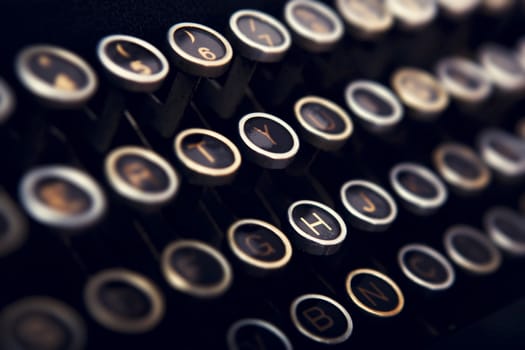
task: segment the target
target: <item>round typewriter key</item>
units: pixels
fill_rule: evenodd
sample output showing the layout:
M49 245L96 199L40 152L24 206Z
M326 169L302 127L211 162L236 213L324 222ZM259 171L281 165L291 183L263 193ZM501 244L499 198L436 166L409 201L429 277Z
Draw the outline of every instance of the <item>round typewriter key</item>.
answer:
M388 228L397 216L397 206L390 194L381 187L371 182L363 180L353 180L345 183L342 187L340 193L342 202L349 214L351 223L357 227L369 231L382 231Z
M21 203L30 216L38 222L60 229L75 231L91 226L98 222L106 211L106 200L104 194L98 184L86 173L73 167L58 165L52 165L35 168L26 173L21 180L19 187L19 195Z
M60 301L49 297L35 296L19 300L5 307L0 314L0 348L8 350L20 349L73 350L85 349L86 344L86 329L83 321L74 309Z
M229 28L234 35L234 39L240 54L249 59L259 62L276 62L282 59L288 50L291 44L290 34L284 25L273 17L260 11L254 10L239 10L230 17Z
M449 103L449 98L447 92L433 76L423 70L415 68L400 68L393 75L391 84L394 90L404 104L415 112L415 116L427 118L437 115L445 110Z
M403 27L411 29L417 28L425 25L431 22L437 14L437 7L436 0L391 0L387 2L388 8L394 16L399 20Z
M436 70L438 78L443 86L451 96L461 102L470 103L479 103L488 98L492 90L492 86L489 77L483 68L475 63L464 58L455 57L453 58L446 58L439 61Z
M0 78L0 125L4 123L10 116L14 109L15 105L15 100L14 95L10 88L4 80Z
M172 243L165 248L162 254L161 265L164 276L170 285L177 290L195 297L204 298L212 298L219 297L227 291L232 282L232 271L229 263L220 252L211 246L202 242L195 240L180 240Z
M447 183L462 191L469 192L479 191L487 187L491 178L491 174L489 169L481 160L477 154L470 148L464 145L456 143L445 143L437 147L433 153L433 158L434 164L439 173Z
M389 89L378 83L372 81L362 80L352 82L348 85L345 91L345 99L348 106L353 113L369 128L373 131L385 131L390 129L394 126L399 123L403 116L403 108L399 101Z
M27 224L26 220L20 212L13 201L6 192L0 191L0 257L5 256L19 248L23 244L27 237Z
M393 23L393 15L387 8L385 0L335 0L335 6L347 24L355 33L364 38L372 38L389 30Z
M280 169L284 168L292 162L299 149L299 138L293 129L285 122L279 118L266 113L257 112L246 115L240 119L238 125L240 137L244 144L247 157L263 167L274 169Z
M131 146L124 146L114 150L106 157L105 164L105 173L108 180L114 190L120 195L136 203L155 206L164 204L172 200L176 193L179 186L179 180L177 174L167 161L154 152L141 147Z
M423 287L434 291L438 291L448 289L454 283L455 275L453 268L446 258L440 253L431 247L421 244L410 244L401 248L398 254L398 262L404 274L413 282Z
M89 279L84 290L84 299L88 310L92 317L99 323L110 330L123 333L144 333L154 328L162 320L165 309L165 304L163 295L159 288L151 281L147 277L130 270L116 268L101 271Z
M499 207L492 209L485 214L484 221L485 230L487 231L490 238L498 247L511 254L519 256L525 256L525 217L514 211L503 207Z
M233 51L231 46L227 40L218 32L204 25L193 23L180 23L171 27L168 32L168 41L174 56L176 66L180 69L188 74L213 78L221 75L226 71L233 56Z
M95 92L98 84L97 78L93 70L82 58L71 52L58 47L47 45L35 45L24 49L18 55L16 59L16 72L24 87L44 102L53 106L67 108L80 106L89 100Z
M479 147L481 156L487 165L499 173L509 177L516 177L525 174L525 141L504 131L495 129L490 129L481 133L478 140Z
M305 139L314 146L320 149L328 151L336 150L342 147L351 135L353 131L353 124L349 116L341 107L327 99L315 96L306 96L297 101L294 106L295 116L302 128Z
M351 271L346 278L346 291L353 302L359 307L365 311L379 317L391 317L400 313L404 306L404 297L402 292L395 282L386 275L376 270L363 268Z
M340 247L346 237L347 231L346 225L338 213L329 207L321 203L308 200L301 200L293 203L288 209L288 220L294 232L293 240L295 241L299 249L314 255L327 255L334 254Z
M401 163L392 168L390 175L390 181L391 185L400 198L404 201L408 208L419 214L424 214L432 212L436 210L443 205L447 198L448 194L447 189L439 178L430 170L420 165L412 163Z
M211 130L194 128L182 131L176 137L174 143L174 148L176 156L192 175L194 175L189 180L199 184L218 185L230 182L241 165L241 156L239 151L235 145L228 139L222 135Z
M446 14L453 17L461 17L466 15L470 13L475 10L478 6L482 0L439 0L439 4Z
M287 236L276 227L266 222L255 219L245 219L237 221L227 229L228 243L232 251L241 261L249 266L265 271L272 271L283 267L290 261L292 254L292 248Z
M353 327L353 322L347 310L336 301L326 296L318 294L306 294L298 297L293 301L290 308L290 312L293 323L303 335L317 342L325 344L338 344L347 340L352 333Z
M257 349L290 350L293 348L287 336L282 331L272 324L261 319L249 318L246 319L242 319L232 324L228 330L227 337L228 350Z
M454 263L467 271L478 274L486 274L491 273L497 270L501 264L502 259L499 251L489 239L482 233L478 230L468 226L460 225L456 225L447 230L444 237L444 245L447 253Z
M341 39L344 34L343 24L335 12L328 6L318 1L300 0L292 0L287 2L284 11L285 20L291 29L294 36L294 41L300 46L309 51L316 52L326 51L330 49Z
M509 92L519 92L525 90L525 68L520 65L517 55L503 47L495 44L487 44L481 48L479 56L480 56L480 62L495 86L504 91Z
M501 15L506 11L510 9L514 6L515 2L514 0L483 0L482 4L484 12L489 14L490 15Z
M155 47L149 43L141 39L132 36L124 35L112 35L104 37L99 43L97 50L98 57L104 68L114 80L127 90L138 92L151 92L157 89L162 83L168 74L169 68L168 62L164 55Z
M516 133L521 139L525 139L525 117L523 117L517 122L516 126L515 131L516 129Z

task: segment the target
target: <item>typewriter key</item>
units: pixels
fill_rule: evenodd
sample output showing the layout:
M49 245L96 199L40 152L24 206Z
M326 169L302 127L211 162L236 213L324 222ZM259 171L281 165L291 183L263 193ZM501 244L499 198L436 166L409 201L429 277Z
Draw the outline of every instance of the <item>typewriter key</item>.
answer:
M124 146L114 150L106 157L105 164L105 171L106 177L112 187L118 194L134 203L156 207L165 204L173 199L179 187L179 179L177 174L168 162L163 158L154 152L141 147L131 146Z
M168 41L172 51L176 66L183 71L191 75L209 77L217 77L223 74L227 69L233 56L233 51L231 46L227 40L220 34L216 31L206 26L195 23L180 23L171 27L168 32Z
M253 10L239 10L230 17L229 24L229 28L233 35L233 43L241 55L251 60L258 62L276 62L281 60L288 50L291 44L291 40L289 32L283 24L271 16L259 11Z
M452 266L443 255L431 247L421 244L409 244L402 247L398 253L398 263L406 277L415 283L425 288L435 291L440 291L448 289L455 282L455 273Z
M31 217L40 223L71 232L81 230L97 223L106 211L106 200L104 194L98 184L87 173L69 166L53 165L34 168L25 174L20 182L19 189L19 198L24 208Z
M284 17L287 24L292 30L294 41L297 45L310 52L322 52L327 51L334 47L344 34L344 28L342 22L334 11L326 5L318 1L296 0L287 1L284 11Z
M471 104L477 104L487 99L492 91L492 86L489 77L483 68L477 64L464 58L455 57L453 58L446 58L439 61L436 69L436 73L442 85L452 97L462 103Z
M306 294L298 297L293 301L290 308L290 312L292 320L297 329L305 336L317 342L325 344L338 344L347 340L353 332L353 322L347 310L340 304L336 301L326 296L318 294Z
M446 182L462 192L470 193L482 190L487 187L491 179L491 173L487 166L482 162L480 158L471 148L461 144L455 143L445 143L436 148L433 153L433 157L434 165L439 173Z
M124 35L112 35L104 37L99 43L97 50L98 58L102 63L103 67L113 80L126 90L137 92L151 92L156 90L162 83L168 74L169 68L168 62L164 55L154 46L143 40L132 36Z
M379 317L391 317L397 315L403 310L404 304L404 297L402 292L395 282L386 275L376 270L364 268L351 271L346 278L346 291L353 302L361 309L369 313Z
M62 48L48 45L35 45L23 49L18 55L16 59L16 72L22 84L28 90L44 103L44 104L59 108L71 108L80 106L87 102L93 95L97 89L98 81L93 69L81 58L75 54Z
M525 87L525 67L522 67L518 59L517 55L503 47L495 44L486 44L481 49L479 54L481 63L494 85L505 92L512 93L524 92Z
M177 157L182 164L190 174L190 182L205 185L218 185L230 182L241 165L241 156L239 151L235 145L228 139L222 135L211 130L194 128L185 130L179 133L174 140L174 150Z
M400 122L403 116L403 108L399 101L389 89L380 84L373 81L363 80L359 80L349 84L345 90L345 100L352 113L356 115L363 125L372 131L383 132L391 129Z
M388 8L395 18L399 21L403 28L410 29L415 29L428 24L434 19L437 14L437 7L436 0L391 0L386 2Z
M15 107L15 98L13 93L10 88L4 80L0 78L0 125L6 122L12 113Z
M0 190L0 257L5 256L19 248L24 243L27 238L27 223L25 217L20 212L13 200L9 196L9 195L2 190Z
M164 316L165 306L164 298L159 288L146 277L130 270L114 268L101 271L89 279L84 289L84 299L88 311L95 320L103 326L113 331L124 333L144 333L154 328Z
M167 281L174 289L198 298L215 298L220 296L228 290L232 282L232 271L229 263L220 252L211 246L202 242L195 240L180 240L172 243L165 247L161 259L161 267L164 275Z
M490 129L482 132L478 139L478 145L481 156L487 165L500 174L511 178L521 176L525 173L525 141L505 131L494 129Z
M246 115L239 120L238 129L245 151L246 157L265 168L276 169L282 169L292 162L299 149L299 138L293 129L285 122L281 119L266 113L257 112Z
M272 324L261 319L249 318L245 319L241 319L230 326L227 333L227 344L229 350L255 349L292 350L292 346L289 339L282 331Z
M478 230L468 226L462 225L457 225L448 229L444 236L444 245L447 253L454 263L466 270L472 273L479 274L486 274L494 272L500 267L502 260L501 254L489 238Z
M478 7L482 0L439 0L439 4L442 9L446 15L450 17L455 18L466 16L472 12Z
M428 214L433 212L443 205L447 198L448 194L446 187L438 177L430 170L420 165L413 163L400 163L390 170L390 181L391 185L397 194L403 201L410 210L417 214Z
M349 215L350 221L355 227L368 231L382 231L387 229L397 216L397 206L390 194L381 187L371 182L363 180L353 180L345 183L342 187L340 192L341 200Z
M335 6L351 30L357 37L367 39L374 38L390 29L393 23L393 14L387 9L386 0L335 0Z
M516 129L516 133L520 138L525 139L525 117L522 117L516 124L515 131Z
M525 256L525 217L514 211L503 207L496 207L487 212L484 217L484 227L490 238L497 246L506 252L518 256Z
M482 5L484 12L490 15L502 15L507 11L511 9L515 4L515 0L483 0Z
M414 112L413 115L419 119L427 120L438 115L446 109L449 103L449 97L446 91L436 79L430 74L421 69L413 68L401 68L396 70L392 78L391 84L394 90L401 100L410 110Z
M291 258L292 254L292 247L286 235L276 227L264 221L255 219L243 219L237 221L229 227L227 232L228 242L230 248L236 256L240 260L249 267L253 267L263 272L271 271L282 268L287 265Z
M293 203L288 209L288 221L292 228L294 233L292 240L296 243L298 248L308 253L315 255L330 255L336 253L346 237L347 231L346 225L338 213L329 207L321 203L308 200L301 200Z
M322 150L329 151L337 150L343 146L352 134L353 130L353 124L349 116L341 107L327 99L315 96L306 96L297 101L294 106L295 117L301 126L302 134L307 142Z
M76 311L69 306L58 300L49 297L35 296L19 300L5 307L0 314L0 348L7 350L24 349L79 350L86 348L86 329L83 321Z

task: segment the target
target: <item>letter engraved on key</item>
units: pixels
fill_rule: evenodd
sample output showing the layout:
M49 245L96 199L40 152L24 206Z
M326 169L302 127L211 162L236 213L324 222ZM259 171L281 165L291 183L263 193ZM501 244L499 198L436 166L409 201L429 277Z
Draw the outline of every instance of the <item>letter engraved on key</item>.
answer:
M294 12L297 17L299 17L305 21L312 31L319 33L327 33L331 30L330 29L327 25L318 19L315 14L305 9L301 8L297 8Z
M319 307L314 306L302 311L303 316L319 331L323 332L333 327L334 323L333 319L328 315L327 315L323 309Z
M422 262L423 258L420 256L413 256L409 261L410 266L421 275L423 276L431 279L436 277L437 272L435 268L434 267L428 268L426 268Z
M116 46L116 50L121 56L125 58L129 58L131 57L130 55L119 42Z
M214 157L208 152L204 146L205 145L205 141L204 140L197 143L189 144L187 145L187 149L191 150L196 148L210 163L214 164L216 161Z
M271 36L268 34L262 34L258 35L258 37L266 42L268 46L274 46Z
M267 125L268 124L264 124L264 131L256 127L254 127L254 130L265 136L273 145L275 145L277 144L270 134L269 129Z
M371 213L376 211L376 207L374 204L366 194L362 191L360 193L360 197L362 198L366 205L361 208L366 212Z
M199 266L195 262L195 255L187 255L176 260L175 267L187 278L194 281L198 279L200 272Z
M245 236L245 242L246 246L250 249L253 254L263 257L275 253L275 250L270 243L262 241L262 237L257 234L253 234Z
M313 212L312 214L317 220L317 221L310 223L303 217L300 218L302 222L310 228L315 234L319 236L321 235L316 228L317 226L321 225L328 229L330 231L332 231L332 229L317 213Z
M62 73L60 73L56 75L54 82L54 86L62 90L70 91L74 91L77 90L77 86L75 82L69 78L66 74Z
M365 288L361 287L357 287L357 288L361 293L372 305L377 306L377 304L373 297L384 301L388 303L389 299L383 292L380 288L378 288L374 282L369 282L370 286L375 290L375 292Z
M336 126L335 122L332 117L324 112L323 110L319 111L319 115L320 113L322 115L324 119L322 119L318 118L316 114L311 111L308 110L305 114L306 117L319 129L325 131L329 131L334 130Z
M184 30L184 31L190 39L192 44L195 43L196 40L194 35L189 31L188 30Z
M45 68L49 68L51 66L51 62L50 58L46 55L40 55L38 59L38 64L43 67Z
M131 69L140 74L145 75L150 75L153 73L151 68L146 65L140 60L135 60L131 62L130 61L130 65Z

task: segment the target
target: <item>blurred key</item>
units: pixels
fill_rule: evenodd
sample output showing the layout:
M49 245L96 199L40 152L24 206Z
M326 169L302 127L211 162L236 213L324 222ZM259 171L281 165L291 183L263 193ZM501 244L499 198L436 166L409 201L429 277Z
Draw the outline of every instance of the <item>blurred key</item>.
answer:
M5 256L18 249L22 246L27 238L28 232L28 224L25 217L24 217L15 203L6 192L0 189L0 257Z
M402 28L409 30L417 29L429 24L437 14L437 0L391 0L387 2L387 7L400 24Z
M485 163L499 174L507 178L521 178L525 172L525 141L505 131L496 129L489 129L482 132L478 138L478 146L481 156Z
M481 47L479 52L480 62L494 85L505 93L510 93L517 94L522 93L525 89L525 67L521 66L515 53L502 46L492 43L488 43Z
M262 319L249 318L247 319L242 319L232 324L228 330L227 337L228 350L240 350L250 348L280 350L292 350L292 344L286 335L278 328L272 324Z
M512 255L519 256L525 255L525 217L522 215L510 209L503 207L497 207L489 210L484 217L484 227L490 238L499 248Z
M16 104L15 101L15 97L11 89L4 80L0 78L0 125L5 123L8 119L14 110Z
M352 34L359 38L368 39L373 39L389 30L393 24L394 19L392 14L387 8L386 0L335 0L335 6L347 24Z
M444 13L449 16L455 18L459 18L467 16L477 8L481 2L481 0L439 0L439 4Z

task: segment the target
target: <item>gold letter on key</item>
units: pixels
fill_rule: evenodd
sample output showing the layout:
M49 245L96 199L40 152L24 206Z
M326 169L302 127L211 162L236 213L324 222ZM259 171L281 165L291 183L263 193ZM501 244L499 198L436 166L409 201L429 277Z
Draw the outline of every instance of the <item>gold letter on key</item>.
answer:
M262 241L260 235L254 234L250 234L252 235L247 235L245 238L245 243L252 253L259 256L267 256L275 252L275 250L271 245L270 243Z
M313 212L312 215L318 220L312 223L307 222L305 218L303 217L300 218L302 222L306 225L317 235L322 235L317 231L316 227L320 225L322 225L327 229L332 232L332 229L317 213Z
M200 141L200 142L187 145L187 149L191 150L192 149L196 148L209 162L213 164L216 161L214 157L208 152L204 146L205 142L206 141Z
M334 323L333 319L325 313L323 309L318 307L314 306L307 309L302 312L303 316L319 331L322 332L332 327Z
M266 137L273 145L277 144L270 134L268 126L265 123L264 125L264 131L256 127L254 127L254 131L255 130Z
M389 299L381 290L381 289L376 286L374 282L370 282L370 286L375 290L375 292L371 291L368 289L361 287L356 288L362 293L372 305L377 306L377 304L372 297L382 300L386 302L390 300Z
M370 199L364 192L360 192L360 195L363 200L366 204L366 205L361 208L366 212L370 213L375 212L376 208L376 207L372 201Z

